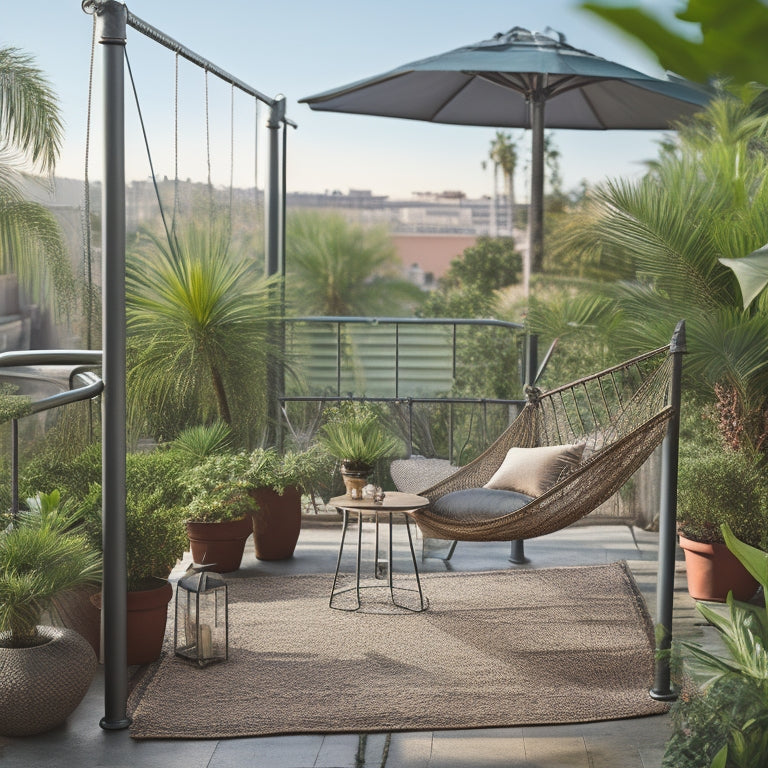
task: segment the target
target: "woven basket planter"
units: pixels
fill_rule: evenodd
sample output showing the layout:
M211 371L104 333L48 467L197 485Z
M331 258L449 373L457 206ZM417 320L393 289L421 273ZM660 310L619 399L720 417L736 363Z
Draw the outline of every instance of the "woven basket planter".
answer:
M79 704L90 686L97 664L97 659L89 643L73 630L40 625L37 632L48 641L33 648L0 648L0 734L6 736L29 736L47 731L63 723Z

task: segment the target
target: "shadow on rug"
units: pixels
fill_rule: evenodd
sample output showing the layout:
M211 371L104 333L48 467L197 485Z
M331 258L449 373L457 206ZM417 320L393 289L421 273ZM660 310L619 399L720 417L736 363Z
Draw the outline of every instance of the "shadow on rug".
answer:
M421 579L431 607L425 613L392 615L349 613L328 609L332 575L268 576L230 580L230 659L201 670L168 652L148 672L129 698L132 738L222 738L281 734L456 729L585 722L665 713L667 706L648 697L653 683L653 642L651 617L624 563L597 566L470 573L424 574Z

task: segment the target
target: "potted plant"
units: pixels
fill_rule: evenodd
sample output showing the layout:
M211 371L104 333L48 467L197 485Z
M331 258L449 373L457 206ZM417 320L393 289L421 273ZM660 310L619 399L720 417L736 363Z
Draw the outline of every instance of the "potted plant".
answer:
M221 573L235 571L240 567L246 541L253 530L250 515L254 504L243 479L250 466L248 455L244 453L234 454L229 453L210 456L202 462L188 470L183 481L191 499L185 508L187 534L194 563L210 565L210 570Z
M368 403L346 402L337 407L326 409L324 415L326 419L319 432L319 441L341 465L340 469L348 495L356 496L367 483L377 461L385 457L395 455L400 447L400 441L383 427L376 409Z
M100 571L100 556L78 527L78 520L57 504L47 504L42 512L24 512L0 533L0 688L0 734L8 736L33 735L61 724L77 706L89 688L97 662L91 646L74 630L41 625L41 619L57 595L87 583L98 582Z
M765 550L768 546L768 488L763 460L746 449L735 451L717 443L700 447L686 443L680 457L678 481L678 529L680 545L685 554L689 593L697 600L724 601L731 589L737 599L747 600L755 593L758 584L725 545L721 529L722 524L728 524L738 538L752 546Z
M161 655L167 620L167 606L173 594L173 589L168 579L171 571L186 549L187 537L184 528L184 509L185 491L179 479L189 463L168 451L154 451L147 453L129 453L126 464L126 511L127 627L128 665L149 664ZM94 482L84 505L89 511L89 529L94 541L101 542L101 486ZM93 602L101 608L101 594L93 596Z
M725 523L720 532L730 551L763 588L763 604L738 602L731 594L727 599L728 609L726 613L698 603L697 610L718 630L725 652L714 654L694 643L681 643L685 673L682 694L672 709L673 733L667 746L662 764L666 768L697 768L704 765L720 768L764 765L768 747L768 684L765 679L768 666L768 553L740 541Z
M301 530L301 502L303 493L313 496L317 487L321 486L333 470L333 459L321 446L315 445L303 451L289 450L280 454L275 448L257 449L250 454L250 466L243 478L249 494L256 504L251 512L256 557L261 560L277 560L290 558L294 552Z

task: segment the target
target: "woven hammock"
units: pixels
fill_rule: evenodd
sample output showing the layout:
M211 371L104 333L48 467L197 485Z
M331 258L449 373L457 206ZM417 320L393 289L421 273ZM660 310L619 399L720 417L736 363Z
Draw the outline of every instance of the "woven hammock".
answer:
M426 537L466 541L507 541L538 537L568 526L594 510L619 490L647 459L664 438L667 423L674 411L667 401L673 365L668 345L543 394L533 387L526 392L528 401L515 421L478 458L419 494L430 499L430 507L410 513ZM585 446L580 463L545 492L518 509L489 518L485 515L443 516L434 507L436 500L454 491L482 488L502 464L510 448L563 445L582 442Z

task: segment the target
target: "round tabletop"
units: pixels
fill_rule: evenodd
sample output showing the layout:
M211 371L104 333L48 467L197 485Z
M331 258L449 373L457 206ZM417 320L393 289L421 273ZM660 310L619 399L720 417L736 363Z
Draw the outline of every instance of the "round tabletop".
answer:
M371 499L354 499L347 495L339 496L330 499L329 503L338 509L355 510L386 511L405 511L424 508L429 505L429 500L425 497L414 494L395 491L386 491L382 502L378 503Z

